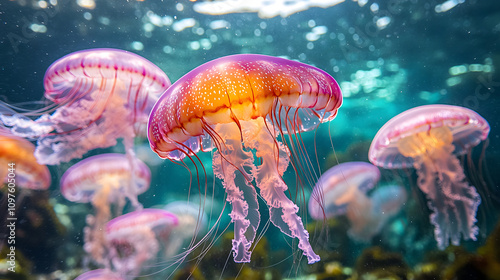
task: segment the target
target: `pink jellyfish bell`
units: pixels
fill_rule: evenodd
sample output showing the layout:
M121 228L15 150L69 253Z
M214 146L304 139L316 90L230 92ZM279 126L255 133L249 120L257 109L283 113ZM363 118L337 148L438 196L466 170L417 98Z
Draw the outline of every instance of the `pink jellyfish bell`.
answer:
M159 209L143 209L143 210L131 212L120 216L113 219L106 224L106 237L109 247L108 257L113 265L114 269L122 274L130 274L134 275L139 273L145 262L154 258L157 254L160 248L159 240L166 241L172 231L179 223L178 217L174 214L165 210Z
M84 273L78 276L75 280L125 280L114 272L111 271L106 269L98 269L96 270L92 270Z
M129 160L126 155L120 154L101 154L84 159L71 167L63 174L60 182L62 195L67 199L74 202L86 203L91 202L94 208L96 213L95 217L89 215L87 219L88 227L85 228L85 249L93 258L97 262L101 264L105 264L109 261L105 259L104 249L106 242L104 238L103 227L111 219L111 205L115 205L115 209L117 213L121 213L126 197L130 200L135 209L141 209L142 205L137 201L137 196L147 190L149 186L151 178L151 174L147 165L137 159L134 160L134 168L129 164Z
M146 164L139 160L135 159L136 170L132 175L132 169L126 156L122 154L108 153L110 154L101 154L87 158L70 167L63 175L60 182L62 196L71 201L84 203L91 202L96 208L108 207L110 203L119 204L123 204L125 198L128 198L135 207L140 207L137 198L138 195L145 192L149 187L151 178L151 173L149 168Z
M478 229L475 225L477 208L481 201L476 189L467 182L463 169L456 155L464 154L487 137L491 128L486 120L472 110L458 106L444 105L427 105L410 109L396 116L387 122L378 132L372 142L369 152L369 158L372 163L383 168L405 168L413 166L417 170L419 188L425 193L428 200L428 204L433 212L430 217L430 221L435 227L434 234L439 248L443 249L449 245L449 240L454 245L459 245L460 238L476 240Z
M380 172L378 168L370 163L362 162L346 162L335 166L323 173L316 184L311 195L308 206L310 216L316 220L333 217L337 215L346 213L350 207L354 210L358 207L368 204L368 199L366 193L376 185L380 178Z
M383 227L390 218L397 214L406 200L406 191L402 188L397 186L377 187L368 197L367 192L371 190L378 182L380 178L380 172L378 168L370 163L362 162L346 162L333 167L323 173L316 184L309 201L309 213L313 219L319 220L345 214L349 220L351 225L348 233L351 238L360 242L369 242L374 235L378 234Z
M1 114L0 119L16 135L37 140L35 156L40 164L54 165L81 157L90 150L117 145L117 139L122 138L127 152L132 155L133 138L139 135L144 135L149 112L158 98L170 85L170 81L164 72L155 65L141 56L125 51L113 49L89 49L68 54L55 62L46 71L44 79L45 97L54 103L51 107L58 108L50 115L46 113L34 121L21 114ZM51 112L54 108L47 108L47 112Z
M320 260L309 243L309 235L297 213L299 208L286 194L287 186L282 177L290 162L290 157L306 157L302 144L298 142L299 132L313 129L321 123L330 121L335 117L342 102L341 90L335 80L327 73L315 67L281 58L262 55L246 54L223 57L201 65L181 78L161 96L151 112L148 129L148 137L151 147L160 157L180 160L186 156L190 157L199 151L209 151L216 148L212 162L214 174L222 180L227 196L227 200L232 206L231 218L234 225L233 254L235 262L250 262L251 249L260 221L257 196L253 181L260 190L260 194L269 207L271 222L285 234L298 240L298 246L311 264ZM288 135L289 143L284 144L280 138ZM255 155L260 165L254 165Z
M340 215L346 214L351 224L349 235L356 240L369 240L369 236L364 236L363 231L370 222L370 218L368 214L372 208L372 204L366 193L376 185L380 178L380 172L377 167L369 163L363 162L348 162L337 165L331 168L321 175L314 188L308 204L309 213L313 219L320 220Z

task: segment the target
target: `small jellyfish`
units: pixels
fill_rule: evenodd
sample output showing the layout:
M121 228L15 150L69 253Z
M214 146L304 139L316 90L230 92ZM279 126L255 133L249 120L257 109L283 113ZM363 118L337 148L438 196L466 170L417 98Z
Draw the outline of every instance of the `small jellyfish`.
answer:
M346 162L333 167L323 173L316 184L309 201L309 213L313 219L319 220L345 214L349 220L351 225L348 234L353 239L362 242L367 242L382 229L388 219L398 212L403 202L406 201L406 194L402 188L395 191L391 188L378 188L373 192L371 196L367 196L367 192L375 186L380 178L380 172L378 168L370 163L362 162ZM398 195L391 198L390 194ZM401 194L396 194L398 190Z
M378 187L374 190L370 196L373 202L373 209L378 209L374 212L384 215L392 216L396 214L400 211L402 206L406 203L407 199L407 195L406 191L403 187L396 185L385 185L387 186Z
M233 255L235 262L250 262L251 249L260 221L256 188L260 188L260 195L269 207L271 222L285 234L298 240L298 246L311 264L320 260L309 243L309 235L297 213L300 208L285 194L288 188L282 177L291 160L302 170L307 169L300 160L308 160L300 134L334 118L342 102L341 91L336 81L327 73L317 68L291 60L263 55L245 54L223 57L201 65L181 78L161 96L151 112L148 128L148 137L152 149L162 158L181 160L187 156L194 161L196 152L217 149L212 158L213 173L221 180L227 194L227 201L233 206L230 216L234 224ZM253 164L257 156L257 165Z
M87 151L117 145L117 139L122 138L127 152L133 155L133 138L140 135L145 135L146 124L151 108L159 97L170 85L170 81L164 72L145 58L129 52L115 49L89 49L68 54L55 62L46 71L44 79L45 97L54 104L38 111L24 114L9 113L4 108L0 118L4 125L9 126L14 135L37 140L35 156L40 164L56 165L77 158L81 158ZM44 113L34 121L26 115L38 115Z
M481 201L480 197L475 188L468 183L457 155L464 154L487 138L490 128L486 120L472 110L458 106L444 105L426 105L410 109L392 118L379 130L372 142L369 152L369 158L372 163L380 167L392 169L413 167L417 170L419 188L424 192L428 200L428 206L433 212L430 217L430 222L435 226L434 233L438 248L443 249L449 245L450 240L453 245L459 245L461 238L475 240L479 228L475 225L477 209Z
M78 276L75 280L125 280L115 273L109 270L105 269L98 269L96 270L92 270L84 273Z
M370 213L377 222L375 226L367 228L367 231L373 232L372 236L380 231L383 226L393 217L397 215L405 204L407 200L407 193L404 187L396 185L389 185L385 186L379 186L371 193L370 198L372 202L372 209Z
M183 244L189 241L191 246L198 235L205 233L208 222L207 216L203 210L204 210L198 203L190 201L175 201L167 204L163 209L176 215L179 219L179 223L177 227L175 227L172 233L171 240L175 239L166 249L165 256L170 257L178 253L178 252Z
M165 210L159 209L143 209L143 210L131 212L115 218L110 221L106 224L106 236L109 251L107 256L113 265L113 269L117 271L121 274L134 275L139 273L145 262L154 258L158 253L160 248L159 239L164 241L168 239L172 231L179 223L178 217L174 214Z
M95 218L89 215L88 220L88 226L85 230L85 249L93 258L97 263L104 264L108 261L104 259L104 246L105 242L103 232L103 226L111 219L111 205L114 205L117 213L121 213L125 203L125 198L128 198L135 209L141 209L142 205L137 201L137 196L146 191L149 187L151 176L150 170L143 162L136 159L135 162L134 175L132 175L132 169L129 163L127 156L122 154L99 154L85 159L70 167L63 175L60 181L61 191L62 195L67 199L74 202L86 203L90 202L93 206L96 213Z
M44 190L48 189L51 183L51 176L47 167L38 163L34 156L35 146L30 142L23 138L15 136L7 129L0 127L0 182L11 183L13 186L36 190ZM13 172L8 172L10 168Z

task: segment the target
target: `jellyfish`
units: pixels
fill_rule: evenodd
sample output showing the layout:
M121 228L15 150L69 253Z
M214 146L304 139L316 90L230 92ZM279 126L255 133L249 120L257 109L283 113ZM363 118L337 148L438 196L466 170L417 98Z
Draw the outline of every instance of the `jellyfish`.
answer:
M90 254L95 261L100 264L106 264L104 249L106 243L103 232L104 225L111 219L111 204L115 205L115 211L120 215L125 203L125 198L129 199L133 207L138 210L143 207L138 201L137 196L146 191L149 187L151 176L150 170L143 162L136 159L135 164L136 168L132 168L126 155L120 154L99 154L85 159L70 167L63 175L60 181L61 191L62 195L70 201L75 202L86 203L90 202L93 206L96 212L95 217L90 215L87 218L88 225L85 229L85 251ZM133 169L136 175L131 175Z
M345 214L350 222L349 236L353 239L360 242L369 242L374 235L378 234L388 219L397 213L406 199L406 194L403 189L393 190L393 188L377 188L369 197L367 194L378 182L380 178L380 172L378 168L370 163L362 162L348 162L337 165L331 168L321 175L313 191L308 204L309 213L313 219L319 220Z
M198 235L204 232L208 223L208 217L198 203L194 203L190 201L175 201L167 204L163 209L175 214L179 218L179 222L178 226L174 228L172 235L170 239L176 239L165 249L165 256L170 257L178 253L182 245L187 241L191 242L191 246Z
M109 250L107 257L112 261L113 269L117 271L121 274L127 274L136 275L140 270L145 262L155 257L159 251L160 247L158 239L167 240L172 230L179 224L178 217L174 214L165 210L159 209L143 209L143 210L131 212L120 216L113 219L106 224L106 237Z
M299 208L285 193L288 188L282 177L290 162L305 154L305 147L300 144L300 132L316 128L320 124L334 119L342 102L341 90L335 80L327 73L319 69L302 63L264 55L244 54L223 57L206 63L196 68L181 78L162 95L151 111L148 127L148 137L151 147L160 157L179 161L187 156L193 160L197 152L215 150L212 159L213 173L221 180L232 208L230 215L234 228L234 238L232 242L233 257L235 262L250 262L251 249L260 221L255 185L260 191L260 195L268 205L271 222L285 234L298 240L298 246L311 264L320 260L309 243L309 235L297 213Z
M78 276L75 280L123 280L123 278L122 278L115 273L109 270L105 269L95 269L97 270L92 270L84 273Z
M392 118L379 130L372 142L369 152L369 160L374 164L381 167L390 169L407 168L413 166L416 170L418 178L417 184L427 197L428 205L431 210L430 221L434 228L434 235L439 249L445 249L449 244L459 245L461 238L475 240L479 230L475 224L477 209L481 201L480 197L474 186L469 184L457 156L466 153L488 137L490 129L488 122L477 113L469 109L457 106L445 105L426 105L410 109Z
M387 185L385 186L377 187L370 196L370 197L373 202L373 212L382 216L379 217L387 220L398 213L407 201L407 194L405 188L401 186L397 185Z
M145 134L146 123L150 110L163 91L170 86L170 81L164 72L145 58L129 52L115 49L89 49L68 54L55 62L46 71L44 79L45 97L54 103L41 111L23 114L10 113L4 108L0 118L4 125L9 127L14 135L37 140L35 156L40 164L54 165L81 157L90 150L117 145L117 139L122 138L128 154L133 158L133 138ZM35 120L31 120L27 115L38 115L43 114Z
M23 138L15 136L7 129L0 127L0 181L13 186L36 190L44 190L48 189L51 183L51 176L47 167L38 163L34 156L35 146L30 142ZM10 177L9 173L16 177ZM9 169L14 171L10 173Z

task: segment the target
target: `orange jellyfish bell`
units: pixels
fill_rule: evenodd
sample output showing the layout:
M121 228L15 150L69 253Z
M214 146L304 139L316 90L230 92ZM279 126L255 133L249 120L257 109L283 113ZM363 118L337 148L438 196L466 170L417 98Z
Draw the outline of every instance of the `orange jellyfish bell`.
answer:
M6 129L0 128L0 163L2 166L0 169L0 182L7 182L9 172L7 167L11 167L14 170L16 185L22 187L30 189L43 190L48 189L51 183L51 178L50 173L47 167L38 163L34 155L35 147L31 142L23 138L15 136Z
M280 141L280 137L290 133L289 140L293 141L292 135L315 128L318 124L334 119L342 102L341 91L336 81L327 73L315 67L281 58L262 55L246 54L228 56L211 61L191 71L175 83L162 95L153 108L149 117L148 136L151 147L160 157L178 160L193 155L200 150L207 151L217 148L212 161L214 173L222 182L232 207L231 217L234 224L233 254L235 262L250 262L250 249L260 222L257 197L253 182L260 190L260 194L269 206L270 220L284 233L299 240L298 246L311 263L319 261L319 256L315 254L309 242L309 235L297 213L299 209L286 195L287 186L281 176L290 163L290 156L302 152L294 149L294 143L288 146ZM259 166L254 166L255 156L259 158Z

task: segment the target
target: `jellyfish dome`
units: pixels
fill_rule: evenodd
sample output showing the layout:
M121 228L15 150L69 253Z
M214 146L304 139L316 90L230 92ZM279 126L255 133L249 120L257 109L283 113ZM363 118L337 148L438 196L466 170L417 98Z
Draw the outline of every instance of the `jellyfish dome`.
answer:
M111 261L115 270L125 274L131 274L138 273L142 267L143 263L155 257L159 250L160 246L158 239L166 240L175 226L179 225L178 217L173 213L160 209L145 209L128 213L113 219L106 224L106 236L109 246L109 250L108 257Z
M129 52L115 49L89 49L68 54L55 62L46 71L44 79L45 97L54 103L46 110L54 113L41 115L38 119L32 120L22 114L1 114L0 119L4 125L9 126L15 135L37 140L35 155L39 163L53 165L79 158L90 150L117 145L117 139L122 138L127 151L131 151L134 136L145 135L146 122L151 108L158 98L170 85L170 81L164 72L145 58Z
M133 167L130 164L126 155L122 154L108 153L110 154L101 154L87 158L70 167L63 175L60 181L61 191L62 195L70 201L76 202L87 203L97 198L102 198L104 193L108 194L104 203L117 203L125 197L129 198L133 204L137 204L137 195L143 193L149 188L151 177L151 173L149 168L146 164L135 158L135 163L134 174L132 174ZM134 181L130 182L133 177Z
M342 163L327 170L319 179L314 188L308 204L309 209L309 213L313 219L319 220L345 214L350 222L349 236L356 241L365 242L369 242L372 237L380 231L386 221L376 207L377 204L380 199L378 197L370 198L367 194L378 182L380 178L380 172L378 168L370 163L362 162L349 162ZM382 196L387 202L391 199Z
M369 152L369 159L375 165L386 168L405 168L413 166L417 170L419 188L424 192L428 200L428 204L433 213L430 217L430 221L435 227L434 234L439 248L443 249L449 245L450 240L453 245L458 245L461 238L475 240L479 229L475 226L477 209L481 200L474 186L470 185L465 177L463 169L456 155L463 154L487 138L490 128L488 122L477 113L469 109L457 106L445 105L425 105L408 110L396 116L387 122L378 132L372 142Z
M107 264L109 260L106 257L105 249L107 242L105 239L103 230L104 226L111 218L111 206L114 205L116 212L120 214L125 204L125 198L128 198L135 209L142 209L142 205L138 201L137 196L147 190L149 186L151 178L151 174L148 166L136 158L131 166L128 156L121 154L100 154L83 160L69 168L63 175L60 181L61 191L62 195L67 199L74 202L86 203L91 202L96 212L95 216L89 215L87 218L87 226L84 231L85 241L84 249L92 256L93 260L100 264Z
M201 151L209 151L216 148L212 161L214 173L222 182L227 194L227 200L232 206L231 218L234 225L233 254L235 262L250 262L250 248L255 238L260 221L256 191L252 180L260 190L260 194L269 207L271 222L285 234L298 240L298 245L310 263L318 262L319 257L313 250L309 242L309 235L297 213L299 209L284 193L288 188L282 177L290 162L290 156L298 157L297 153L304 153L293 140L299 133L316 128L319 124L334 119L342 102L341 91L336 81L327 73L315 67L281 58L251 54L244 54L223 57L201 65L182 77L162 95L151 111L148 127L148 137L151 147L160 157L178 160ZM290 145L282 143L279 137L289 137ZM259 167L254 164L255 156L259 159Z
M78 276L75 280L121 280L124 278L122 278L115 273L109 270L105 269L98 269L96 270L92 270L84 273Z
M332 167L322 174L314 188L308 204L309 213L313 219L320 220L343 214L345 214L350 204L356 200L366 198L366 193L376 185L380 178L380 172L378 168L370 163L362 162L346 162Z
M106 231L108 238L113 239L115 236L131 234L136 228L145 227L151 229L155 229L163 227L167 227L177 226L179 222L176 215L168 211L160 209L143 209L143 210L131 212L120 216L108 222L106 226Z
M51 183L51 176L48 168L44 165L39 164L34 156L35 146L30 142L20 137L15 136L8 130L0 127L0 163L2 167L0 170L0 181L7 183L8 181L8 167L15 169L15 174L16 186L29 189L40 190L44 190L48 189ZM11 166L8 164L14 164Z

